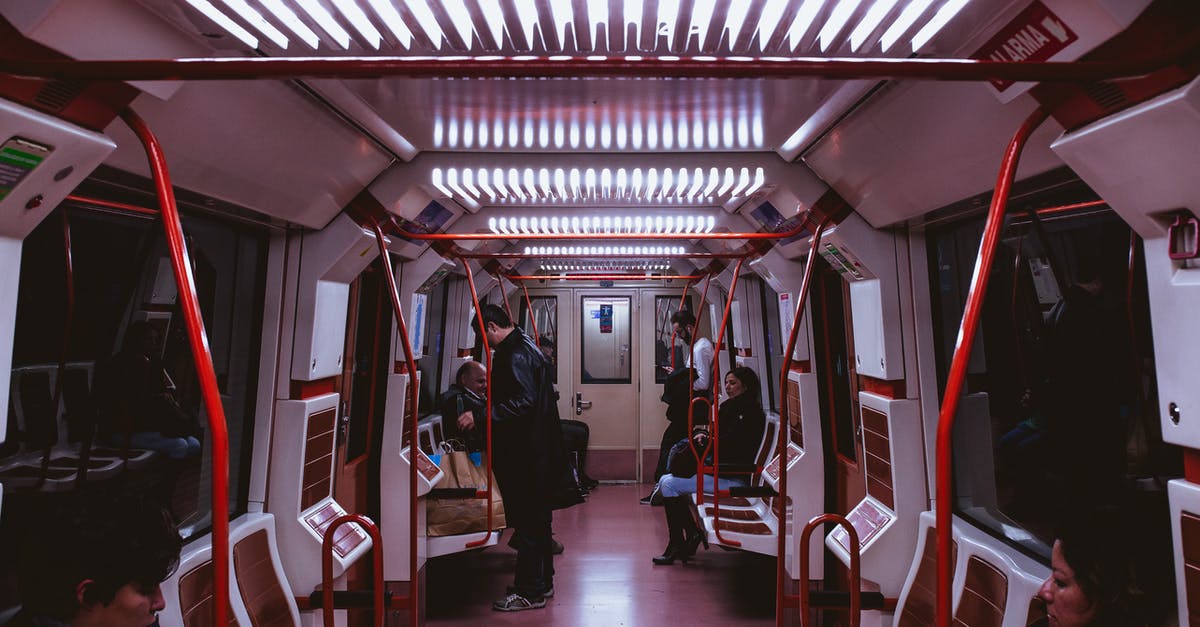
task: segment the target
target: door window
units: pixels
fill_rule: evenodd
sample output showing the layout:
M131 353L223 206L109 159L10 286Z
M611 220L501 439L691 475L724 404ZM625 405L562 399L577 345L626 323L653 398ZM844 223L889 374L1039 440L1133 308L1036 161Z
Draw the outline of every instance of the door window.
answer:
M581 317L581 382L586 384L597 383L628 384L632 382L632 368L630 356L631 340L630 320L631 298L627 296L615 297L584 296L582 300Z

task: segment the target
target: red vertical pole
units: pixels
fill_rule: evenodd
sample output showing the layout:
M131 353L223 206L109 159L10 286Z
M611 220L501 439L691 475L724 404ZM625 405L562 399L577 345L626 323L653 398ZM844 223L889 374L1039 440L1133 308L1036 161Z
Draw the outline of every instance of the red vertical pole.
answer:
M541 350L540 335L536 325L536 317L533 310L531 300L526 286L523 281L521 285L525 297L528 313L530 317L530 324L535 337L535 343ZM511 312L510 314L510 319L512 319Z
M344 514L334 519L326 529L322 541L322 603L323 625L328 626L334 625L334 588L333 565L334 539L335 531L344 524L351 522L356 523L366 531L373 543L373 604L375 625L381 627L385 624L382 537L376 525L368 518L360 514ZM410 598L410 608L414 609L414 618L417 605L414 599Z
M180 299L181 308L206 411L212 446L212 499L213 625L223 627L228 623L227 611L229 603L229 521L228 466L229 460L227 427L207 337L196 293L191 266L164 154L158 141L143 119L130 109L122 111L121 117L140 139L147 154L156 189L167 244Z
M690 397L693 392L694 379L694 365L693 360L695 343L698 334L699 324L705 307L708 288L711 282L712 274L706 276L701 299L696 311L695 320L688 349L688 362L693 370L689 375L688 393ZM697 462L698 470L702 465L703 452L696 451L695 442L691 437L694 426L694 408L697 401L706 399L698 398L691 398L688 407L688 429L689 445ZM704 503L702 472L697 472L696 479L697 490L696 488L697 501L700 505Z
M969 360L980 318L990 273L1003 224L1008 199L1021 152L1030 135L1047 118L1047 113L1039 107L1025 120L1008 145L1001 166L983 234L945 389L939 417L936 447L936 505L935 512L937 536L937 627L950 627L952 618L952 565L950 559L952 547L952 458L953 430L957 407L961 397Z
M378 222L372 221L372 228L375 235L389 290L389 294L408 371L408 391L407 398L411 417L407 424L409 433L410 459L410 562L409 599L410 624L417 625L419 611L417 575L418 563L418 534L417 497L418 483L417 476L418 434L417 424L419 413L419 406L416 363L402 309L393 269L384 234ZM382 555L381 549L377 554Z
M782 498L781 517L778 527L776 603L776 626L783 627L783 603L785 572L784 556L786 556L786 535L787 479L787 455L790 437L790 421L788 417L787 398L787 385L800 325L810 288L821 238L830 221L828 216L821 220L812 236L812 242L807 260L792 322L792 326L783 359L780 390L780 412L781 422L776 453L780 463L780 488L778 498ZM807 543L801 543L799 551L802 570L806 568ZM809 582L801 580L800 586L807 586Z
M710 420L714 455L713 469L714 485L713 495L714 513L714 521L720 520L719 501L719 445L720 441L719 426L719 381L720 371L719 358L723 336L729 317L739 275L744 259L739 259L733 271L729 293L723 315L714 346L712 383L713 389L713 401L710 408L711 414ZM718 542L731 546L741 546L740 541L723 539L719 526L714 522L714 528L716 536Z
M826 513L815 517L804 526L801 536L801 546L805 547L809 545L812 532L819 526L827 522L835 522L847 532L850 558L849 573L849 597L850 627L859 627L861 620L861 597L860 542L857 532L847 519L837 514ZM802 560L800 566L802 578L799 597L799 608L802 622L807 615L809 608L809 590L808 583L809 569L807 560Z
M485 408L486 406L486 439L487 457L486 461L487 479L486 494L477 492L476 497L487 497L487 524L483 538L466 543L466 549L481 546L491 537L493 524L492 485L492 462L493 456L492 437L492 356L486 333L486 324L483 319L471 268L469 260L461 260L463 263L478 324L480 337L487 370Z

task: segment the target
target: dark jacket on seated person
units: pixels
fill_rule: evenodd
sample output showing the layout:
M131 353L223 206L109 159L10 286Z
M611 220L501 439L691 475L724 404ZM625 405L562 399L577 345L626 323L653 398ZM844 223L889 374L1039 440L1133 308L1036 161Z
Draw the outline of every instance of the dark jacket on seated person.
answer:
M718 425L720 441L720 464L754 464L756 459L766 425L766 418L758 398L748 391L720 404L718 410Z
M483 450L486 439L487 420L485 399L475 394L461 385L454 383L442 395L440 401L444 439L458 439L471 452ZM475 428L470 430L461 430L458 425L458 416L467 411L472 412Z

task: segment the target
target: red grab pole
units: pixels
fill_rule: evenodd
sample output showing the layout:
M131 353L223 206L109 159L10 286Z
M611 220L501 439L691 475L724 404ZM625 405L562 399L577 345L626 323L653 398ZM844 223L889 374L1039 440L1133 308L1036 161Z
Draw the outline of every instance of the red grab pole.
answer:
M830 221L828 216L821 220L812 236L812 242L797 300L788 342L785 351L782 366L780 392L780 411L781 423L777 445L777 457L780 461L780 483L779 498L784 499L780 510L782 514L778 530L777 556L786 556L786 541L785 525L787 501L787 454L790 437L790 422L787 411L787 385L800 325L810 288L821 238ZM783 559L777 559L776 609L776 626L782 627L785 568ZM801 569L807 569L804 553L807 549L807 543L800 545ZM807 586L809 582L801 580L801 586Z
M463 260L463 264L468 282L479 330L479 334L486 363L486 395L485 402L487 454L486 464L487 476L486 491L477 491L474 498L487 498L487 524L484 536L480 539L466 543L465 548L472 548L481 546L487 542L493 532L493 502L491 496L493 488L492 481L493 477L492 468L493 451L492 445L492 356L486 333L486 323L484 322L471 268L469 261Z
M952 451L954 422L979 321L1010 192L1020 155L1030 135L1047 117L1047 112L1039 107L1027 118L1009 143L1003 158L979 250L940 410L936 446L936 506L935 510L937 541L937 627L950 627L952 618L952 565L950 559L952 547Z
M371 225L375 235L389 290L389 294L409 374L407 398L411 417L408 422L410 454L410 564L409 599L410 624L416 625L418 620L418 588L417 579L418 557L417 475L418 435L417 431L418 407L418 392L416 364L400 301L392 265L383 232L378 223L372 220ZM382 549L376 548L376 559L382 559ZM382 574L382 567L377 571Z
M229 603L229 504L228 487L229 457L226 419L220 398L211 354L192 275L191 266L164 154L158 141L143 119L130 109L125 109L120 115L142 142L148 158L156 189L164 230L194 363L197 372L212 442L212 485L211 489L213 576L213 621L215 626L224 627L228 622L227 611Z
M385 625L382 538L377 526L366 516L359 514L344 514L334 519L326 529L322 541L322 603L323 625L328 626L334 625L334 591L333 562L334 540L335 531L344 524L352 522L356 523L366 531L373 541L373 597L374 623L379 627ZM417 603L410 597L409 607L415 610Z
M530 297L526 286L523 281L521 284L525 299L531 327L535 337L535 343L541 351L540 335L536 325L536 321ZM510 320L512 317L510 311Z
M719 478L719 396L717 392L719 388L720 364L719 358L723 336L729 317L739 275L744 259L739 259L733 270L730 289L727 297L727 301L714 345L712 384L713 400L710 407L711 415L710 421L712 436L711 440L714 453L713 468L714 487L713 492L714 516L714 529L717 541L722 544L736 547L741 545L740 541L722 538L719 523L720 516L719 505L721 491L718 486ZM702 473L698 472L696 477L700 478Z
M675 367L675 352L674 352L676 336L674 329L672 329L670 349L670 366L673 371ZM688 291L692 285L686 283L683 289L679 307L678 306L677 311L682 311L687 298ZM689 439L690 437L690 430L689 432Z
M861 591L860 546L857 532L847 519L837 514L826 513L815 517L804 526L801 536L801 559L800 563L801 577L799 599L799 608L802 622L809 609L809 592L808 579L809 571L808 560L803 558L810 543L811 534L818 526L827 522L834 522L843 528L847 533L850 546L849 587L849 597L850 627L859 627L861 620Z

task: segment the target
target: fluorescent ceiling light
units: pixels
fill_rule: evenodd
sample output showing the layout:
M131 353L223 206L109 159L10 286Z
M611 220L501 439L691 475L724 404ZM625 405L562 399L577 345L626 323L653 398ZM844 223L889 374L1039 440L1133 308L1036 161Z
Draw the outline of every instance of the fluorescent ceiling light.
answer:
M321 39L288 7L280 0L260 0L261 4L278 19L294 34L313 50L318 49Z
M825 0L805 0L798 11L790 28L787 37L794 52L798 47L811 26L824 1Z
M711 231L715 224L715 215L649 215L639 216L583 215L574 214L569 216L537 217L517 217L501 216L488 218L488 229L494 233L559 234L567 235L590 234L674 234ZM660 254L671 254L671 248L661 249ZM450 185L454 187L455 181L451 178Z
M938 32L967 4L968 0L948 0L938 11L930 21L913 37L912 44L912 49L915 53L921 48Z
M443 2L442 6L465 45L469 48L472 46L472 40L474 32L474 25L470 14L465 5L461 0L457 2Z
M910 0L909 4L904 8L900 15L884 33L881 38L881 48L885 52L909 29L931 4L933 0Z
M297 4L340 46L344 49L349 49L350 39L349 33L343 29L317 0L296 0Z
M855 27L850 36L851 52L857 52L868 36L875 31L884 18L895 5L898 0L876 0L859 24Z
M444 38L440 25L425 0L404 0L406 4L436 49L441 50Z
M237 13L257 30L263 34L280 48L287 49L288 39L283 33L270 23L265 20L259 12L250 6L243 0L223 0L224 4Z
M862 0L841 0L835 8L826 23L819 32L818 36L821 51L825 52L829 46L841 31L850 17Z
M393 34L402 47L410 48L413 40L413 34L404 21L391 0L368 0L375 12Z
M258 48L258 39L248 31L243 28L206 0L187 0L187 3L251 48Z
M372 48L379 49L382 36L359 6L352 0L333 0L334 4Z

